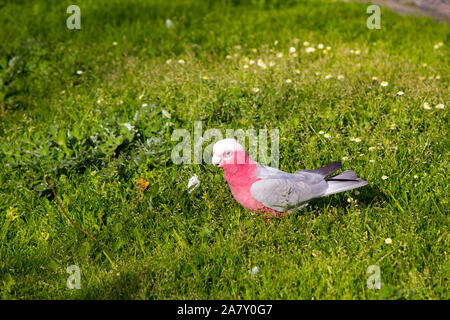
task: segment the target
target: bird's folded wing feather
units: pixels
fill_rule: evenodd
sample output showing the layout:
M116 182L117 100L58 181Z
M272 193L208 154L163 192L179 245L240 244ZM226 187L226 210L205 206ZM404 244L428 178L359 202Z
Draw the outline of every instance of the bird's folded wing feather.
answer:
M284 212L312 199L322 196L327 191L327 184L321 176L314 173L304 172L298 172L291 174L272 168L261 166L258 170L258 175L261 179L252 184L250 192L253 198L260 202L267 207L280 212Z

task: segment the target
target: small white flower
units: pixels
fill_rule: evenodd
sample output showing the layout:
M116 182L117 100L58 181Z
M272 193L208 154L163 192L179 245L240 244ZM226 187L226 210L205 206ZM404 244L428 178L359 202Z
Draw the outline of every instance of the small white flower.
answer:
M404 95L404 92L402 91L398 91L397 94L399 96Z
M295 69L295 73L298 74L302 73L301 72L300 69Z
M283 57L283 53L280 52L275 55L279 58L282 58Z
M341 158L344 162L345 161L349 159L347 156L345 156Z
M225 58L228 60L232 59L232 56L231 55L227 55Z
M84 72L82 70L78 70L75 72L79 75L83 74Z
M332 76L331 74L327 74L325 77L325 79L329 79L333 77Z
M388 178L388 176L384 175L380 178L383 180L389 179Z
M286 83L291 83L292 81L292 80L288 78L287 80L286 78Z
M244 64L243 68L246 69L248 69L250 67L246 64Z
M424 109L430 110L431 108L429 104L430 103L425 102L423 105Z
M360 54L360 50L355 50L354 53L355 55L359 55Z
M141 106L145 108L146 107L149 105L147 103L143 103Z
M309 47L305 49L306 54L307 53L311 53L316 51L316 49L312 47Z
M170 64L172 61L172 59L168 59L167 61L166 59L166 64Z
M257 62L257 65L261 67L265 65L264 61L261 59L260 58Z
M256 93L260 91L259 88L255 88L257 87L253 88L252 87L252 91Z
M375 150L375 147L369 147L368 150L371 151Z
M418 179L418 176L416 175L413 176L414 179Z
M116 41L112 42L113 47L114 46L117 46L119 44L117 43L119 42Z
M196 187L197 188L200 183L200 182L197 175L195 173L194 176L191 177L188 182L188 186L187 187L189 192L193 191Z
M304 47L305 46L309 46L310 43L308 41L304 41L306 42L303 42Z
M434 78L438 80L441 78L440 75L438 75Z
M371 160L370 158L369 163L374 163L376 161L372 159Z
M252 65L256 62L254 60L250 60L249 63L251 65Z
M331 135L328 133L327 133L323 135L325 136L323 137L327 138L331 138Z
M383 81L379 84L384 87L388 86L389 83L387 81Z
M321 135L325 133L323 130L320 130L318 133Z
M385 241L386 244L392 244L392 239L388 238L386 238Z
M172 21L170 19L166 19L165 24L166 22L166 27L168 28L172 28L174 26Z
M330 51L331 49L330 45L329 47L328 45L326 48L327 51Z
M344 79L344 76L341 74L340 73L337 77L338 80L340 80Z
M182 59L179 59L178 62L179 64L183 64L186 62Z
M375 81L378 80L378 77L374 76L373 75L371 79Z
M253 277L254 277L258 274L259 270L260 269L256 266L251 269L253 270L248 270L248 274L252 276Z
M295 53L296 52L296 48L294 47L290 47L289 50L290 53Z
M319 49L323 49L324 47L325 46L321 43L319 44L318 44L317 48Z
M445 108L444 104L440 103L441 104L438 104L434 107L437 109L444 109Z
M396 128L396 124L394 122L392 125L391 123L390 129L393 130Z
M144 96L144 94L141 94L138 98L140 101Z

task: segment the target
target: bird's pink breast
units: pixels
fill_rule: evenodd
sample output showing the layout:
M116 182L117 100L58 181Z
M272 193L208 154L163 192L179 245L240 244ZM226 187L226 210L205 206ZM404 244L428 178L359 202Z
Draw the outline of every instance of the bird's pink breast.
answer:
M239 165L239 170L235 173L229 173L225 170L224 176L228 183L231 191L235 199L243 206L247 209L254 211L260 209L264 206L253 198L250 191L251 187L253 183L259 180L256 176L255 171L256 173L257 166L254 162L249 164Z

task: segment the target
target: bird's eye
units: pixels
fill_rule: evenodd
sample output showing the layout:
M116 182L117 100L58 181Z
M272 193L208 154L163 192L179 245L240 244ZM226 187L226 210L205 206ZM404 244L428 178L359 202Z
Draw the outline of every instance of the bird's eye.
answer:
M231 151L227 151L226 153L225 151L225 157L229 157L233 154L232 153Z

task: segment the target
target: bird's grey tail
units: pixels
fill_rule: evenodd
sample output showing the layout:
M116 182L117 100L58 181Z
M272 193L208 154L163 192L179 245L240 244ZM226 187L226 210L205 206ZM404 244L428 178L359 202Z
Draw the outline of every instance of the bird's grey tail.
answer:
M331 177L325 179L328 184L328 188L325 195L329 195L338 193L357 188L364 186L368 184L367 182L357 177L356 173L350 170L346 170L346 171Z

